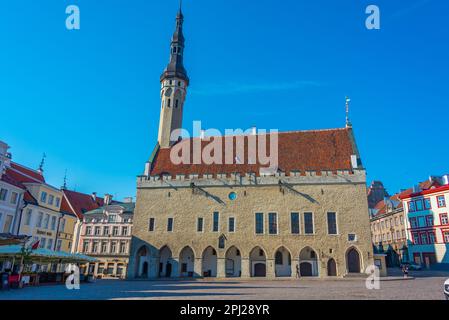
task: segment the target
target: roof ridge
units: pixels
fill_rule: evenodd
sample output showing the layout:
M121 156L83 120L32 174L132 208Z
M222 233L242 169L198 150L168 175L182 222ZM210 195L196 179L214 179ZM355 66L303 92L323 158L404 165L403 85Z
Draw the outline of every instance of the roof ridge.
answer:
M227 134L211 136L207 136L204 138L217 138L234 137L259 136L275 134L281 135L282 134L305 133L329 132L336 131L346 131L350 129L348 128L331 128L329 129L321 129L301 130L297 130L283 131L259 133L253 135L244 131L243 132L242 134L226 135ZM189 137L181 140L179 143L185 141L198 139L205 140L199 136L195 136L193 137ZM172 147L167 147L169 148L160 148L163 149L169 149ZM275 129L268 129L271 130L277 130Z
M25 169L35 172L37 174L38 174L43 177L43 174L42 174L37 170L19 163L12 161L11 162L11 163L19 166Z

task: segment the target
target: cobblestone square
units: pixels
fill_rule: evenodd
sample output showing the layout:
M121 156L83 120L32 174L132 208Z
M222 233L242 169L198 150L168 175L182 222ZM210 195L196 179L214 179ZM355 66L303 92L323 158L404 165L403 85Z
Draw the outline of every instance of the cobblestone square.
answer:
M0 300L132 300L146 299L209 300L299 300L333 300L337 299L348 300L444 300L443 287L445 280L449 278L449 273L441 273L423 272L411 280L403 280L396 278L381 282L381 290L366 290L364 279L316 280L279 280L275 281L259 280L241 281L237 280L217 281L206 280L190 281L134 281L100 280L92 284L82 284L80 290L68 290L62 285L53 286L31 287L20 290L0 291Z

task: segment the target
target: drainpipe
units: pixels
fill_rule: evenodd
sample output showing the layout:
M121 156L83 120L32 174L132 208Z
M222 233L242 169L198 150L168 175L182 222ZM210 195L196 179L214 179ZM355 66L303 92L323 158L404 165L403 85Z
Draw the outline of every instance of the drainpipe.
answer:
M63 217L63 214L61 214L58 219L58 223L56 229L56 234L55 241L53 245L53 251L57 250L56 249L57 240L58 240L60 222L62 217Z
M14 229L12 233L19 236L21 218L22 216L22 210L24 209L20 209L21 204L23 195L24 194L20 195L19 193L18 201L16 207L14 218ZM17 221L19 218L19 222L17 226Z

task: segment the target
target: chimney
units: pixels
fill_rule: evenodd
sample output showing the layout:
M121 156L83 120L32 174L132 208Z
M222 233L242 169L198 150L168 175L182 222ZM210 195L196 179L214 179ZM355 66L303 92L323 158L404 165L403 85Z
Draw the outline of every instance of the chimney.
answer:
M151 164L150 162L146 162L145 165L144 176L149 177L150 175L151 168Z
M251 126L251 135L257 135L257 127L253 126L252 128Z
M449 174L446 174L442 176L442 184L446 186L449 185Z
M133 203L133 197L128 197L124 198L123 202L126 203Z
M358 162L357 155L351 155L351 164L353 169L357 169L358 167Z
M106 205L110 205L112 201L112 198L113 196L109 194L105 194L104 199L104 204Z
M92 196L93 201L96 201L97 199L97 193L96 192L92 192L91 198Z

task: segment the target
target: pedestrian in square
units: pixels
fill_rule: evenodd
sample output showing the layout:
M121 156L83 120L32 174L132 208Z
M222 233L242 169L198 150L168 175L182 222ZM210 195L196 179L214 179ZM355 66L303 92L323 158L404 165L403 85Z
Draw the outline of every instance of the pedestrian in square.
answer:
M296 266L296 278L299 279L300 277L300 269L298 263Z

